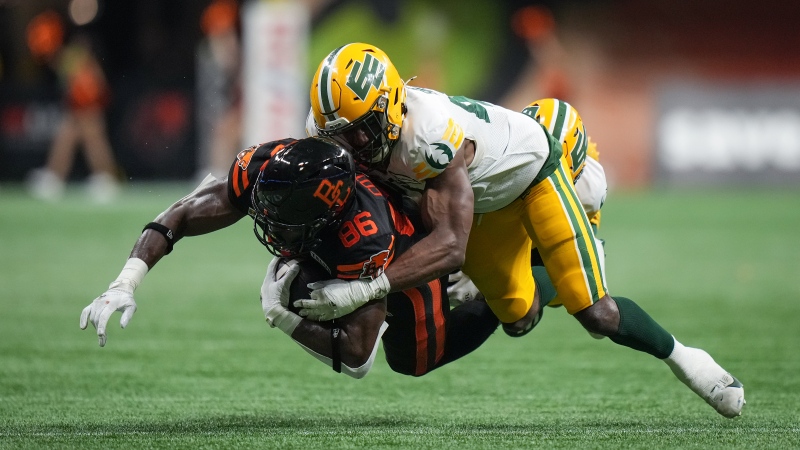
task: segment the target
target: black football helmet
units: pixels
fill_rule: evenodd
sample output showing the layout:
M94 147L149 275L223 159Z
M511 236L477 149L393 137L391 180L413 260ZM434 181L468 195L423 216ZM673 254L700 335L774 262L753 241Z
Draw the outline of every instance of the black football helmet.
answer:
M320 244L319 233L326 226L337 223L342 214L348 210L354 198L356 169L353 158L348 151L332 139L321 137L314 137L299 140L280 150L271 157L259 175L252 193L252 203L254 207L254 231L258 239L273 255L289 257L307 253Z

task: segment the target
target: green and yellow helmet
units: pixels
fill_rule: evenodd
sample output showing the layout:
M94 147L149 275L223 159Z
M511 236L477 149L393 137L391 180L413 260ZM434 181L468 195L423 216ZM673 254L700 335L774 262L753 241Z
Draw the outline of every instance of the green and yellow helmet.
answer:
M377 47L363 43L351 43L335 49L321 62L314 76L310 91L311 109L316 127L320 135L333 137L353 147L353 155L357 162L369 164L383 161L399 138L403 120L403 104L405 100L405 84L387 55ZM368 141L365 145L354 145L352 137L353 133L365 133Z
M531 103L523 109L522 113L532 117L544 126L550 134L562 143L564 153L570 166L573 180L577 179L584 167L588 144L588 137L580 115L569 103L553 98L546 98Z

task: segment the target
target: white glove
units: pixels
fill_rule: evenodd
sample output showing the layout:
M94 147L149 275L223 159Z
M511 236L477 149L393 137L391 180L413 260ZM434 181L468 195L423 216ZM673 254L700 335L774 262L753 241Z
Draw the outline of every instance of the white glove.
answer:
M84 308L80 317L80 329L86 329L90 321L96 329L100 346L104 347L107 339L106 332L106 325L112 314L116 311L122 311L122 316L120 322L121 327L124 329L129 322L137 308L133 295L134 290L134 286L125 280L116 280L110 285L108 290L100 296L95 299L91 304Z
M301 321L301 317L287 309L290 296L290 285L300 270L300 264L294 260L287 260L277 257L272 259L268 266L266 276L261 289L261 304L267 322L273 327L277 327L285 333L290 336ZM285 265L279 266L281 261L285 261Z
M311 299L298 300L293 303L295 307L301 308L300 315L309 319L319 321L326 321L344 316L354 311L371 300L381 298L387 295L390 290L389 280L383 272L379 277L372 280L361 280L347 281L336 279L309 283L308 287L313 290L310 295Z
M467 275L461 271L449 275L447 291L449 302L451 307L454 308L468 301L484 298L482 294Z

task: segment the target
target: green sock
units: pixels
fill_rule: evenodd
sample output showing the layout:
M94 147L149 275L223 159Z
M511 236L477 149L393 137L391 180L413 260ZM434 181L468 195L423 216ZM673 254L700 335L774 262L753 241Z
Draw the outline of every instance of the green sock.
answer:
M537 283L537 287L540 292L540 306L543 307L545 306L556 297L556 290L544 266L533 266L532 269L533 275Z
M618 335L609 337L615 343L648 353L660 359L667 358L672 352L674 345L674 337L665 330L632 300L622 297L614 297L620 313L620 323Z

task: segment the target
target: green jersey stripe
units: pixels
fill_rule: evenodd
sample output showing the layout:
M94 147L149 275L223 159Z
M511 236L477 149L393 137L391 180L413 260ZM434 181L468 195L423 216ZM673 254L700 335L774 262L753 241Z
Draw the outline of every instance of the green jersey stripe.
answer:
M577 243L582 262L582 268L594 301L599 298L599 289L606 290L603 281L602 268L599 261L598 253L591 226L574 189L571 189L571 178L567 175L564 166L560 165L550 178L554 184L564 207L568 214L573 227L577 226L580 230L572 230L580 234Z

